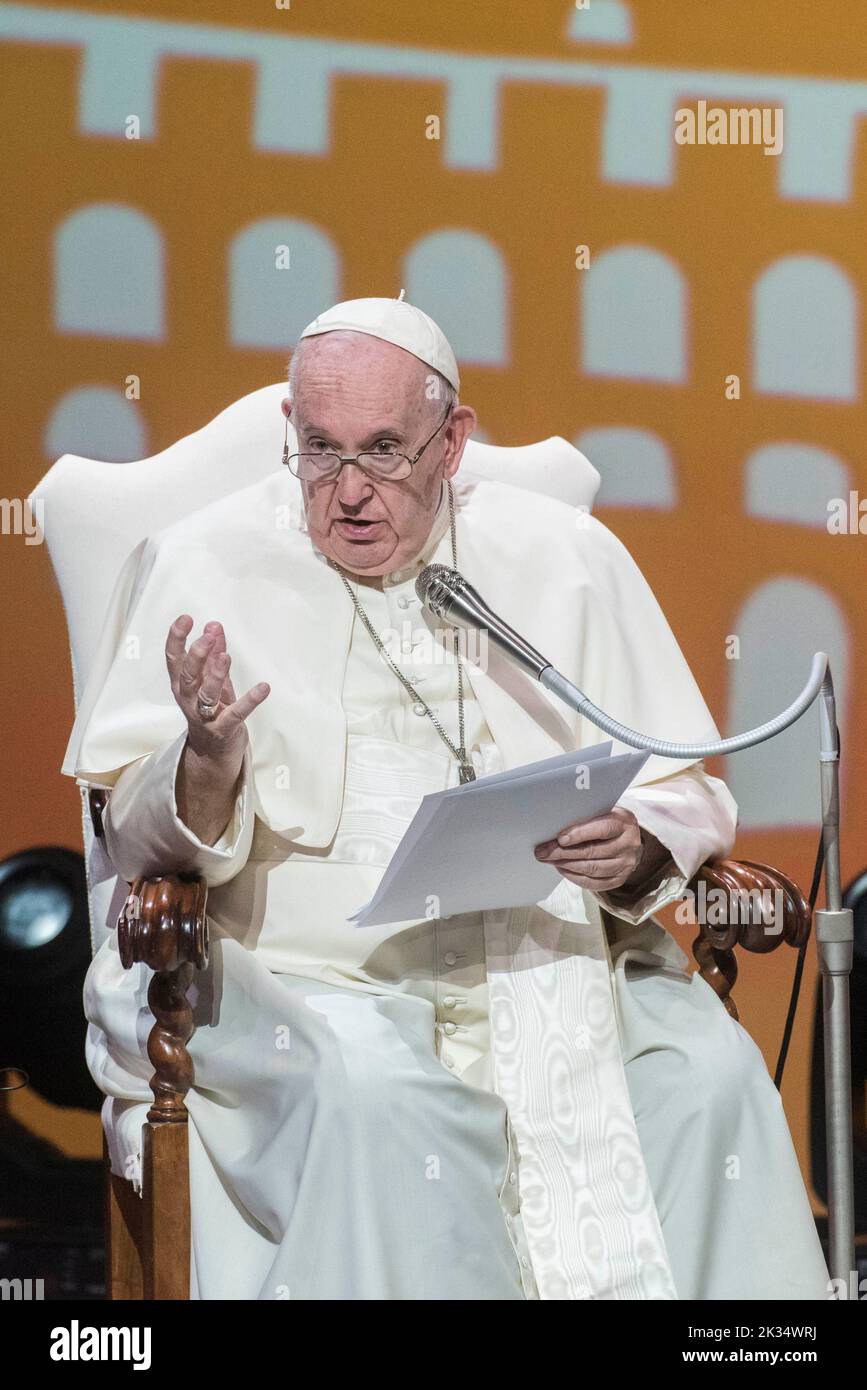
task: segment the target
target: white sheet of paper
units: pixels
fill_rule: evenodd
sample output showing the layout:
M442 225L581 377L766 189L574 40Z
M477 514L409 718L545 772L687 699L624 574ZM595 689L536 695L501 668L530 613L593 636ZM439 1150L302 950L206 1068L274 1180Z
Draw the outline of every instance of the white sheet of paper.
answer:
M393 856L372 899L348 919L360 927L538 903L550 895L560 878L557 870L536 860L533 846L556 835L566 824L602 815L613 807L650 755L637 752L610 757L612 744L608 742L486 777L424 797ZM578 768L587 767L587 786L576 786ZM431 898L438 900L435 913L429 911Z
M418 811L403 836L390 861L387 873L394 877L429 825L444 797L463 794L468 790L476 791L480 788L493 784L498 784L566 766L578 766L575 753L569 752L552 758L476 779L471 784L460 784L439 794L431 794L423 798ZM587 763L599 758L610 756L612 741L582 751L580 763Z

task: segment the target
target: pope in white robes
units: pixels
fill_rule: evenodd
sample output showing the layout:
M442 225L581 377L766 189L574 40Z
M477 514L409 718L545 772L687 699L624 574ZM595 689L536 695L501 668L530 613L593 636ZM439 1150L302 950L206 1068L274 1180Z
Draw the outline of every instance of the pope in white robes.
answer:
M458 784L462 763L479 776L603 742L603 734L488 647L485 662L456 654L416 596L414 580L428 562L454 564L512 624L614 719L664 740L713 741L720 736L660 608L627 550L599 521L551 498L502 484L461 481L460 456L476 417L458 401L455 357L437 325L403 300L359 300L336 306L309 325L294 355L285 409L296 427L303 507L286 469L153 535L133 552L119 580L63 769L86 784L111 788L104 821L107 850L123 877L193 871L208 880L212 957L192 986L194 1087L190 1090L191 1296L206 1299L827 1299L829 1278L779 1096L758 1050L652 914L679 896L702 862L731 852L738 810L724 783L694 763L651 756L609 816L571 826L536 849L551 867L551 894L537 905L357 928L348 919L373 893L422 796ZM147 969L122 970L113 935L95 955L85 985L89 1069L107 1097L103 1113L114 1172L136 1175L149 1092Z

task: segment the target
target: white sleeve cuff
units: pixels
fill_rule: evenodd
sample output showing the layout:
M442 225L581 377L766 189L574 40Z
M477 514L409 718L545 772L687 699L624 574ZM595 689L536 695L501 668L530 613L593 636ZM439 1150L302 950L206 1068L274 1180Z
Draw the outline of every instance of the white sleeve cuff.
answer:
M738 815L737 805L724 781L705 774L702 763L698 762L671 776L626 790L616 804L632 811L641 827L655 836L671 852L671 861L660 868L646 891L627 906L608 893L594 894L607 912L633 924L639 924L670 903L682 897L687 885L704 862L726 857L735 845Z
M218 886L233 877L245 864L252 841L254 819L251 804L251 752L247 745L233 812L226 829L214 845L205 845L179 817L176 799L177 768L186 742L186 731L169 744L124 769L109 796L104 818L106 848L119 873L130 882L136 877L185 872L203 875L210 886Z

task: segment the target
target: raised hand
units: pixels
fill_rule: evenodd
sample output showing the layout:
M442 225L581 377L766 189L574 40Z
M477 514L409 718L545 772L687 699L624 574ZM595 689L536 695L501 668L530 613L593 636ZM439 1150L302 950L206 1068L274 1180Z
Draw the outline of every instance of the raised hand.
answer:
M271 692L266 682L254 686L239 698L235 694L229 674L232 659L227 650L224 630L219 622L209 622L187 651L186 642L193 628L193 619L188 615L180 615L169 629L165 652L173 694L188 723L188 745L198 757L235 762L239 768L248 737L245 720Z

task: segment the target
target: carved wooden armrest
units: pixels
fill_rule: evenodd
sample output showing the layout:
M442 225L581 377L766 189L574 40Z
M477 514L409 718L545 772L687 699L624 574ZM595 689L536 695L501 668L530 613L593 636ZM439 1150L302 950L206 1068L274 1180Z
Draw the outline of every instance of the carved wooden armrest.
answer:
M186 1045L193 1031L192 1009L185 995L195 969L205 968L208 959L207 884L201 877L176 875L153 878L138 878L133 882L117 923L119 955L125 969L141 961L154 971L148 990L148 1003L155 1020L147 1042L148 1056L155 1069L150 1085L155 1098L146 1118L156 1124L187 1123L185 1096L193 1082L193 1067Z
M194 969L203 969L208 961L207 882L193 875L174 874L139 878L132 883L116 924L120 960L127 970L140 961L154 972L148 986L148 1003L155 1020L146 1045L154 1073L149 1083L155 1099L142 1130L141 1202L135 1201L126 1179L109 1171L106 1191L107 1283L112 1297L151 1300L188 1299L191 1232L189 1184L189 1149L185 1097L194 1081L194 1068L186 1045L193 1032L193 1012L186 995ZM95 836L103 836L102 819L109 793L91 790L89 800Z
M148 1003L155 1020L146 1045L154 1071L149 1083L155 1099L142 1130L141 1204L132 1202L126 1180L110 1174L107 1192L107 1225L111 1288L122 1290L112 1296L151 1299L188 1299L189 1293L190 1205L186 1095L194 1080L193 1064L186 1045L193 1031L193 1013L186 994L194 969L205 967L208 959L207 884L201 877L169 875L133 881L117 923L119 955L125 969L140 961L155 971L148 986Z
M737 978L738 969L734 953L736 945L755 953L768 953L784 942L797 948L807 939L810 927L809 905L797 885L780 870L753 861L724 859L704 864L689 883L686 891L693 894L700 931L693 944L693 952L701 975L714 989L733 1018L738 1019L738 1013L730 992Z
M207 882L201 877L175 874L134 880L117 921L119 956L125 969L141 961L155 972L148 989L148 1004L156 1021L148 1037L148 1055L155 1069L150 1085L155 1098L146 1118L154 1124L186 1124L187 1116L184 1098L194 1080L193 1067L186 1045L193 1031L192 1010L185 996L194 970L207 966L209 944L206 912ZM103 816L110 792L103 789L90 789L87 797L95 837L103 838Z

